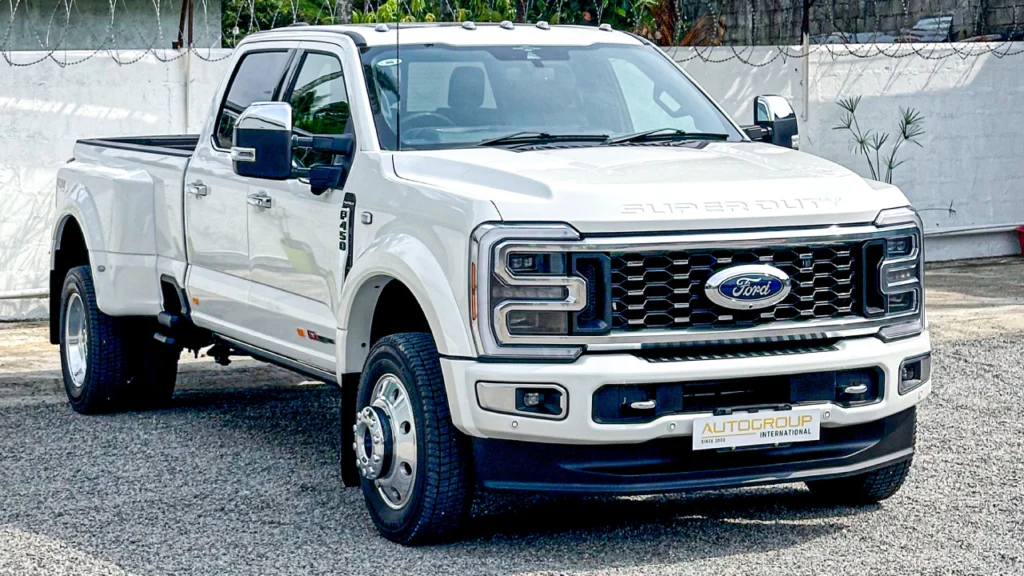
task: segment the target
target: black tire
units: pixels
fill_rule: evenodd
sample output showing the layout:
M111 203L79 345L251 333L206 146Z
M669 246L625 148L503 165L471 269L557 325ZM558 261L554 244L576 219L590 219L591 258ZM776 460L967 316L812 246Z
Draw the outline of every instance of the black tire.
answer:
M109 316L101 312L96 303L95 291L90 266L79 266L68 271L62 288L60 314L60 345L62 372L66 391L72 408L79 413L88 414L107 412L120 408L122 397L130 372L128 348L124 337L127 323L121 319ZM76 385L69 366L67 334L69 303L73 302L76 296L84 306L85 329L88 345L84 355L86 360L81 386Z
M375 344L368 357L359 383L357 411L369 405L375 385L382 376L390 373L399 377L407 389L415 420L417 461L414 486L405 506L397 510L388 506L373 483L365 478L360 478L365 501L373 522L384 537L396 543L412 545L441 541L452 537L468 515L472 500L469 454L465 439L452 423L437 351L431 336L425 333L401 333L384 337Z
M182 347L161 343L153 338L154 330L141 329L139 336L141 340L138 346L139 350L134 354L135 358L131 379L128 385L132 408L145 410L165 407L170 403L176 384L177 371Z
M343 486L347 488L361 487L361 478L356 461L356 452L353 445L354 437L353 428L356 422L357 400L357 395L359 379L350 382L343 381L341 387L340 416L341 430L340 449L341 475Z
M867 473L841 478L806 482L807 487L817 496L831 503L847 505L868 505L880 502L892 496L898 492L909 474L912 462L911 458Z

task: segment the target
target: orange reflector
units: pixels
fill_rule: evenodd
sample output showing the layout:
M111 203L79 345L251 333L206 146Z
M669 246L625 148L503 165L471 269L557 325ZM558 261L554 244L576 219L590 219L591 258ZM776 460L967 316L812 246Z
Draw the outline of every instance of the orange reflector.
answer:
M476 263L471 263L471 299L470 303L471 315L471 320L476 321L478 316L477 295L477 274Z
M193 296L192 301L194 305L199 305L199 299L195 297L194 298Z
M306 337L306 335L305 331L301 328L297 328L297 333L299 337L304 338Z

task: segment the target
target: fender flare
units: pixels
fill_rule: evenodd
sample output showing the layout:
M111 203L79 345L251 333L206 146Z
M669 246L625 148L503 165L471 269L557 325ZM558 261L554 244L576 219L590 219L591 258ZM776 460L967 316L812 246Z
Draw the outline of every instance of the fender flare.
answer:
M81 232L87 248L90 253L104 250L104 238L101 221L93 199L87 187L80 183L76 183L62 197L58 196L58 211L56 222L52 232L50 262L51 270L54 270L56 252L59 248L67 222L73 218L76 222Z
M426 317L440 354L453 356L474 357L476 352L466 314L461 310L446 273L435 256L426 245L409 234L401 233L379 237L357 258L344 283L339 302L337 317L338 326L337 351L339 359L344 359L337 368L340 374L360 372L369 352L369 338L373 316L381 290L389 281L400 281L410 290Z

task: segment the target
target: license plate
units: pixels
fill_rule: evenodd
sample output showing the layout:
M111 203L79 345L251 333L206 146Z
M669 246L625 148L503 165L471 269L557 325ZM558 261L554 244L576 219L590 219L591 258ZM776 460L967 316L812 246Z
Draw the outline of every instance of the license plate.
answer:
M698 450L776 445L820 440L820 410L816 408L778 411L739 412L727 415L698 418L693 420L692 450Z

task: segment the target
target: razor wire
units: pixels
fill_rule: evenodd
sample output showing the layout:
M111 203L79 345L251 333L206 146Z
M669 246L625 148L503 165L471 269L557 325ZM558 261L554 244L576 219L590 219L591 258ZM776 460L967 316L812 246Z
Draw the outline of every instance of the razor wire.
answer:
M0 16L0 57L11 67L31 66L49 61L64 68L106 55L120 65L130 65L149 57L169 63L189 54L209 62L230 57L217 49L233 47L249 34L296 23L325 24L391 22L530 21L596 26L603 23L638 35L664 47L683 46L690 50L674 55L679 62L698 60L711 64L735 61L757 68L822 52L833 58L914 57L928 60L965 59L990 54L997 59L1024 53L1024 0L6 0L6 13ZM25 50L34 53L29 61L17 55Z

